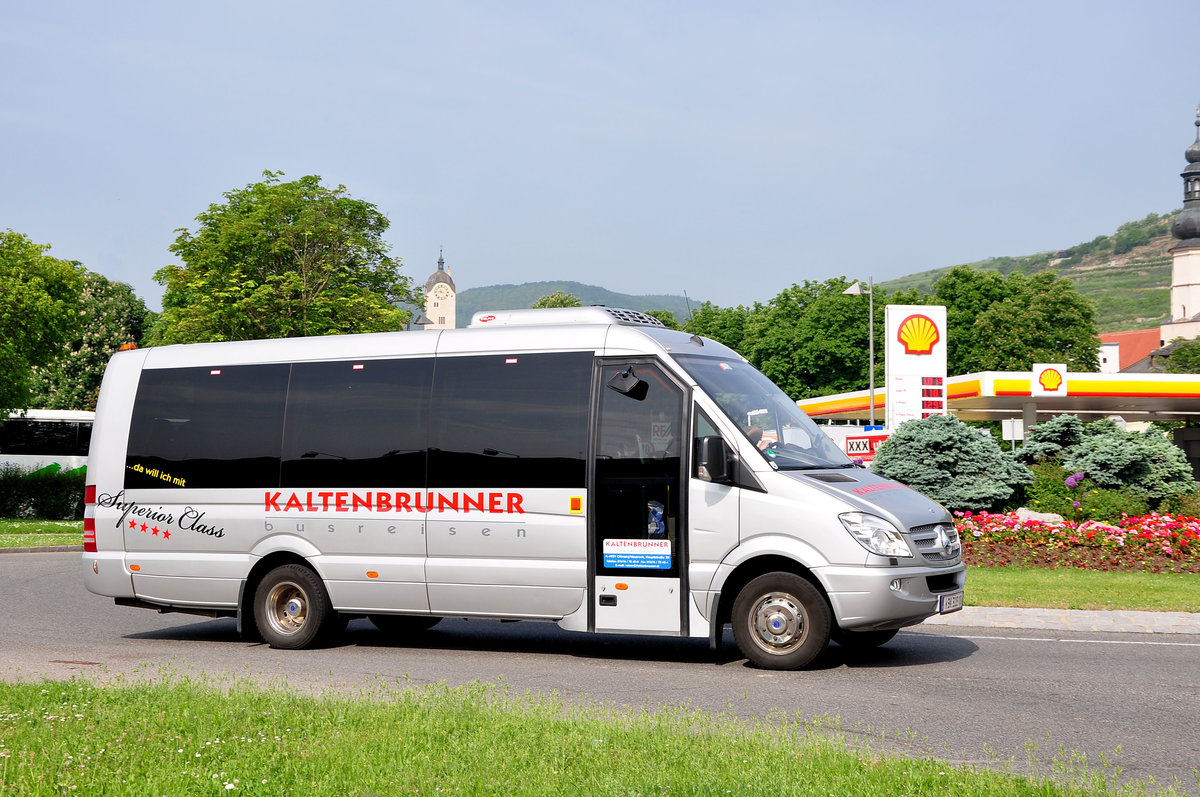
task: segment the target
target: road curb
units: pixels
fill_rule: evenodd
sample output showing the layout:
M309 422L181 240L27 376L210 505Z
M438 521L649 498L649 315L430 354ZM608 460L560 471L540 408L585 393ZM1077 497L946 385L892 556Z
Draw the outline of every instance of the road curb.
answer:
M67 545L65 546L34 546L20 547L0 548L0 554L17 553L65 552L83 552L83 545Z

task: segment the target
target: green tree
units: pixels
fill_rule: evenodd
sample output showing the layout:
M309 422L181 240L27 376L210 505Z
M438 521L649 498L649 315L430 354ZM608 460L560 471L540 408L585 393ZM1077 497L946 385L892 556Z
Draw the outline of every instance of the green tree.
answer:
M795 399L865 388L868 383L868 303L865 298L843 295L849 284L843 277L822 282L807 281L784 290L752 316L747 327L747 355L750 361L790 396Z
M1029 276L1017 271L1005 277L993 271L978 271L965 266L957 266L935 283L933 303L946 305L949 342L947 348L948 370L953 374L993 370L1028 370L1034 362L1063 362L1073 371L1094 371L1098 369L1097 331L1094 306L1076 290L1073 283L1049 271Z
M1169 355L1166 359L1165 369L1167 373L1180 373L1193 374L1200 373L1200 339L1186 340L1182 338L1176 338L1170 342L1171 347Z
M572 294L562 291L558 291L541 297L530 306L535 309L548 308L577 307L583 306L581 300Z
M647 314L657 319L667 327L671 329L679 330L683 328L672 311L665 309L649 310Z
M29 407L34 368L51 362L64 342L72 336L76 322L75 305L81 289L81 272L74 264L47 256L49 246L36 244L10 229L0 234L0 423L14 409Z
M843 294L850 283L843 277L820 282L808 281L790 286L764 305L756 303L754 307L721 308L705 301L693 314L683 329L718 341L738 351L794 399L866 388L869 383L868 328L869 302L863 297ZM881 384L884 361L882 352L883 313L888 294L876 287L875 318L877 384ZM903 299L915 298L914 294L904 294Z
M224 194L226 202L213 205L196 217L200 225L194 233L182 228L170 249L185 263L159 269L154 278L165 287L162 312L151 330L150 342L157 344L401 330L410 313L396 306L397 302L419 307L423 301L408 277L399 275L400 260L391 258L382 236L390 223L373 204L349 196L345 187L327 188L316 175L285 183L280 172L267 171L262 181Z
M1148 226L1157 219L1156 214L1152 214L1140 222L1130 222L1121 225L1112 239L1113 254L1124 254L1139 246L1145 245L1151 241L1153 235Z
M700 307L693 311L690 318L682 327L685 331L709 338L723 344L745 356L744 344L747 325L755 310L741 306L734 308L723 308L705 300Z
M52 409L94 410L103 374L110 357L124 345L140 343L147 330L152 315L128 285L110 280L101 275L84 271L82 275L82 290L76 311L79 323L74 338L61 346L55 359L44 367L36 368L37 378L31 406Z
M989 510L999 508L1013 496L1019 486L1032 483L1033 477L1029 470L1018 462L991 437L950 415L936 415L904 422L879 447L872 468L875 472L901 482L937 501L952 510Z

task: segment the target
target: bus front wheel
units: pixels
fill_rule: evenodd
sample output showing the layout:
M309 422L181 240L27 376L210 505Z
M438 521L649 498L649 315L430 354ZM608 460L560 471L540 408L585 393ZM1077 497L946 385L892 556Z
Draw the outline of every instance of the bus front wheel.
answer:
M294 563L275 568L267 573L256 589L254 603L254 617L260 633L271 648L300 649L311 646L327 634L336 623L336 616L327 593L319 577L309 568Z
M826 646L830 637L831 613L825 598L812 583L794 573L772 572L753 579L739 592L733 606L732 617L734 636L740 650L753 664L766 669L781 670L796 669L808 665Z

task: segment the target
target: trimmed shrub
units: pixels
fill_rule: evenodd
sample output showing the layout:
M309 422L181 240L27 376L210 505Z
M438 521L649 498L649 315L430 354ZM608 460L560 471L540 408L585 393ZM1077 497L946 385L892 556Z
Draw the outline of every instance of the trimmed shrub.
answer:
M928 418L904 422L879 447L872 469L880 474L904 483L952 510L988 510L1004 506L1018 487L1033 482L1032 474L999 446L993 438L950 415L935 415Z
M1093 494L1093 505L1098 509L1103 504L1110 516L1143 514L1149 506L1170 508L1164 501L1179 499L1196 491L1196 483L1184 452L1170 441L1160 429L1151 428L1144 432L1131 432L1106 419L1084 424L1074 415L1061 415L1030 430L1025 444L1018 455L1024 461L1051 465L1059 470L1057 478L1062 479L1081 473L1091 489L1101 491ZM1047 472L1046 483L1039 488L1041 492L1052 493L1054 477ZM1129 504L1118 510L1121 494L1128 496Z
M1064 414L1052 418L1029 429L1022 447L1015 453L1019 460L1027 464L1060 457L1066 450L1083 442L1085 435L1083 422L1076 415Z

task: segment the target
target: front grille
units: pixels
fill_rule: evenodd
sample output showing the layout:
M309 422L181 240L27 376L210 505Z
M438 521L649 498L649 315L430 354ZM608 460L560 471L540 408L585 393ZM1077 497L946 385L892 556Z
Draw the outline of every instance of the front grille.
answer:
M915 527L909 530L909 539L913 543L916 553L923 557L928 562L938 564L956 563L961 558L961 548L959 536L953 523L944 523ZM941 543L942 538L949 544L944 547ZM938 530L944 530L944 536Z

